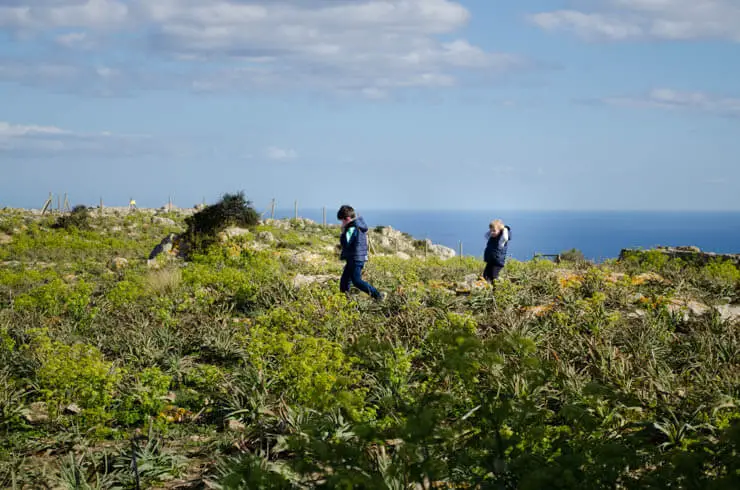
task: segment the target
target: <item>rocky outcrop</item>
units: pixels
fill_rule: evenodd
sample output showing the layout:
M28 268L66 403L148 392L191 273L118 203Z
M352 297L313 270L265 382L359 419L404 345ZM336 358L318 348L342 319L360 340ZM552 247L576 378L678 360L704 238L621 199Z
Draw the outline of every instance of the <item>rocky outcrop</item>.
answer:
M422 240L417 240L405 233L388 226L384 226L370 231L369 235L370 249L372 253L379 254L388 254L403 258L417 256L427 256L438 257L443 259L447 259L457 256L454 249L437 244L432 243L430 239Z

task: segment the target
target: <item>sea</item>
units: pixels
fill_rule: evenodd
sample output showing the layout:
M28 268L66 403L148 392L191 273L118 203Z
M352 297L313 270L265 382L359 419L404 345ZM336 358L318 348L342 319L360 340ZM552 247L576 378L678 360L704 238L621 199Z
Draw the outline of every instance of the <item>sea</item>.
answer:
M649 249L658 246L697 246L704 251L720 253L740 253L740 212L706 212L600 211L502 211L498 212L437 210L414 211L402 210L361 210L361 214L371 228L378 226L389 226L409 234L418 239L429 239L433 242L453 248L459 254L461 246L463 255L482 257L486 242L484 235L491 220L501 218L511 229L509 256L521 261L532 259L537 254L552 255L575 248L581 251L585 257L596 262L618 257L623 248ZM298 216L322 223L323 209L299 209ZM276 210L275 218L294 218L295 209ZM336 210L326 209L327 224L335 223Z

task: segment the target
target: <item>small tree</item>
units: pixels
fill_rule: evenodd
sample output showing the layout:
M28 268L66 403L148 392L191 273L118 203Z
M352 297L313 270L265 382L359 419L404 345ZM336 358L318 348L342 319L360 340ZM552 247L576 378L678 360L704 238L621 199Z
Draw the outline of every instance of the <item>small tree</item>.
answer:
M558 257L558 262L569 262L580 263L587 262L587 260L583 253L579 250L575 248L571 249L560 253Z
M81 230L85 230L90 228L90 218L87 207L83 205L77 205L72 210L69 215L60 216L51 227L54 229L68 229L75 228Z
M249 228L257 225L259 221L259 214L252 206L252 202L246 199L243 192L233 194L225 194L219 202L205 207L185 220L187 227L185 235L190 244L192 251L204 250L216 241L218 233L230 226L240 226Z

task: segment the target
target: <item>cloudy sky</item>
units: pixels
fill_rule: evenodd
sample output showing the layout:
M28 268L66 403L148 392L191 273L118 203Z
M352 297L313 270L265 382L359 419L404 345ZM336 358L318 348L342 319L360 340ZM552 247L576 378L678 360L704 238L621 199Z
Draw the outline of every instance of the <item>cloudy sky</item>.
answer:
M344 201L366 209L689 209L740 210L740 17L739 0L155 0L0 0L0 206L41 206L48 192L69 193L71 203L124 205L131 196L144 206L160 206L172 195L175 203L186 207L240 189L261 208L273 198L290 208L296 198L302 207L336 207Z

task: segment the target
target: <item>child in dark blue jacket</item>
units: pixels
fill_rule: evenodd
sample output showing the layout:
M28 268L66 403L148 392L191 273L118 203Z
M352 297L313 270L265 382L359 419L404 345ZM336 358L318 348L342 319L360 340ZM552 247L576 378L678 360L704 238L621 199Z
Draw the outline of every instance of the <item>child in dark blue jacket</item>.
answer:
M484 254L484 259L486 266L483 273L483 277L490 283L497 279L502 269L504 268L508 249L508 244L511 238L511 230L509 226L504 225L503 220L497 219L489 223L489 230L486 234L487 244Z
M362 217L357 217L353 208L348 205L342 205L338 211L337 218L341 223L341 234L340 238L341 250L340 259L347 261L340 280L340 292L348 292L352 284L375 299L380 300L385 299L386 293L382 293L361 278L364 265L368 258L367 225Z

